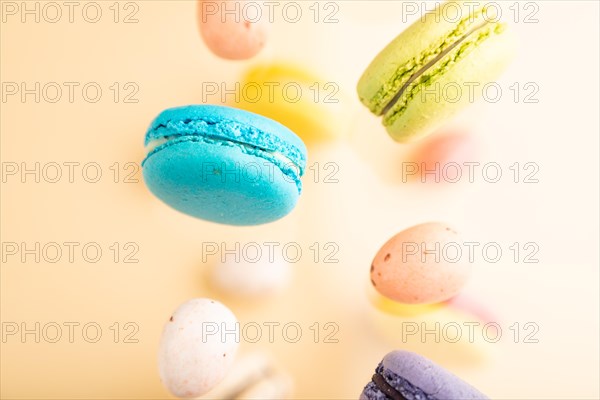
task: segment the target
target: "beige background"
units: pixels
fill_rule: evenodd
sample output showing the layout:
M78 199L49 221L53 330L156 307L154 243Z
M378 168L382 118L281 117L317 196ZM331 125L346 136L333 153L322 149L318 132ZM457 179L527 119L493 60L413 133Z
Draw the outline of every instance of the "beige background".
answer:
M519 37L519 56L499 82L505 93L500 102L475 104L449 126L474 132L483 145L482 162L498 161L507 177L512 163L537 162L539 184L514 184L507 178L496 184L483 182L438 186L399 183L398 168L409 147L392 144L377 121L355 100L354 83L373 55L403 28L401 2L339 1L338 24L314 23L306 2L301 23L286 23L278 13L269 45L257 59L246 62L228 62L214 58L203 45L197 32L194 1L138 1L137 24L114 23L111 2L99 2L104 15L97 24L85 22L78 7L70 24L66 15L57 23L21 21L19 16L7 16L1 27L1 82L81 82L97 82L104 91L98 103L87 103L76 89L73 104L65 96L56 104L11 96L1 103L1 155L4 168L10 163L99 163L103 175L98 183L86 183L79 167L71 184L65 174L59 183L35 182L32 176L8 176L3 183L1 199L2 243L97 242L104 254L97 264L86 262L78 251L72 264L65 254L57 264L6 255L1 268L1 318L3 323L81 323L96 322L104 332L98 343L87 343L76 329L74 343L68 343L66 327L58 343L10 335L1 346L1 394L3 398L168 398L157 376L156 350L163 323L178 304L192 297L212 295L227 303L243 322L296 321L304 331L299 343L288 343L278 334L274 343L242 344L243 351L266 349L295 377L297 398L356 398L383 354L396 347L416 350L453 370L494 398L598 398L598 241L598 2L538 1L537 23L523 24L524 14L535 10L524 3L516 4L522 14L514 27ZM174 212L149 194L136 172L137 183L113 182L112 164L142 161L144 132L151 119L165 107L201 102L202 81L234 82L241 72L256 61L300 60L339 85L350 95L345 104L353 124L344 141L331 146L310 149L310 163L336 162L338 183L314 183L308 174L299 205L289 217L267 226L235 228L199 221ZM537 264L514 263L508 255L496 264L479 262L465 292L493 308L504 334L500 343L459 344L402 342L397 333L399 320L377 312L368 301L368 269L375 252L391 235L408 226L430 220L446 220L474 241L500 243L505 251L514 242L536 242L540 249ZM294 281L288 291L274 299L252 302L229 299L209 291L203 281L202 242L298 241L306 255L294 267ZM309 245L334 241L339 247L338 264L312 263ZM314 343L309 327L314 323L335 322L339 343ZM109 86L134 82L139 88L137 104L115 103ZM536 322L538 343L514 343L509 325ZM513 101L510 85L538 84L537 105ZM137 323L139 343L123 343L124 323ZM126 242L137 243L139 263L122 263ZM120 343L114 343L110 325L121 323ZM116 264L109 246L117 241L122 249ZM120 21L128 9L121 3Z

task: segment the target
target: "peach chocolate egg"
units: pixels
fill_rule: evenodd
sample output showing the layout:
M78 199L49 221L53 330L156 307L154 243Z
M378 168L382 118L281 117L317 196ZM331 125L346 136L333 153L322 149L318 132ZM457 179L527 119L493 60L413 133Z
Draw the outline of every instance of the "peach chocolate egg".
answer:
M256 5L243 0L210 1L198 0L198 20L200 33L209 49L216 55L224 59L237 60L249 59L257 54L264 46L267 39L269 27L268 19L257 9Z
M467 257L457 257L457 249L462 246L462 242L457 232L446 224L438 223L425 223L407 229L397 234L382 246L372 262L370 274L372 283L377 291L384 296L395 301L408 304L421 304L441 302L449 299L458 294L470 276L471 268Z
M435 135L425 140L423 144L419 146L414 150L409 158L411 162L405 165L403 178L424 183L454 183L467 180L468 167L466 163L478 161L480 148L480 144L474 135L462 132L451 132L443 134Z

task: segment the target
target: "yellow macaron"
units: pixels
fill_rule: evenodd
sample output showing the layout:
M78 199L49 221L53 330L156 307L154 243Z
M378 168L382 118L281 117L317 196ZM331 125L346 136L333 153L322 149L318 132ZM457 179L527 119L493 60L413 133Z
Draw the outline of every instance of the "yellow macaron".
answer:
M343 94L339 84L335 82L329 82L317 76L303 67L282 63L255 65L244 73L240 83L237 107L249 111L274 119L291 129L309 145L338 139L348 134L349 120L347 113Z

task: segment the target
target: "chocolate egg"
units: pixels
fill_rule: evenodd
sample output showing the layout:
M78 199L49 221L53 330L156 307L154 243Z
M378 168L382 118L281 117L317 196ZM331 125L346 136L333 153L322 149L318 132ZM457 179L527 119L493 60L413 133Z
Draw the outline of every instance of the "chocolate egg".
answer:
M479 143L475 136L466 133L456 132L452 132L444 134L435 135L425 141L421 146L416 149L411 158L414 171L406 172L404 178L411 179L417 181L433 183L455 183L468 181L469 177L468 163L478 161L479 157Z
M248 2L244 0L227 0L218 2L212 1L198 0L198 19L200 33L206 44L214 54L225 59L238 60L249 59L258 53L264 46L267 40L269 25L267 18L261 11L257 3Z
M377 253L372 263L370 274L372 283L378 292L389 299L406 304L421 304L442 302L451 298L458 294L470 276L471 269L467 249L464 249L463 243L456 231L447 225L440 223L425 223L405 230L392 237Z
M210 271L210 284L225 294L237 297L252 298L262 298L282 292L287 286L291 280L292 270L291 264L284 260L281 255L271 254L267 251L263 251L254 259L250 259L246 257L242 257L236 260L231 257L227 258L224 262L217 263Z
M229 309L222 304L214 300L203 298L197 298L182 304L169 319L164 328L161 339L159 353L159 371L162 382L173 395L184 398L198 397L206 393L221 382L231 367L239 344L239 325L235 316Z

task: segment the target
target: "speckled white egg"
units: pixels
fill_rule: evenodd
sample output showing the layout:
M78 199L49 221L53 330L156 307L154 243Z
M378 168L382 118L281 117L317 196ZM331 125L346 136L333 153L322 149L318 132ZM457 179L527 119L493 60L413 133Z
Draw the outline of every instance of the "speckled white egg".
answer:
M217 385L225 376L231 367L239 344L239 325L235 316L226 306L214 300L203 298L191 299L179 307L169 319L164 328L160 343L158 360L160 377L163 383L173 395L183 398L189 398L201 396Z

